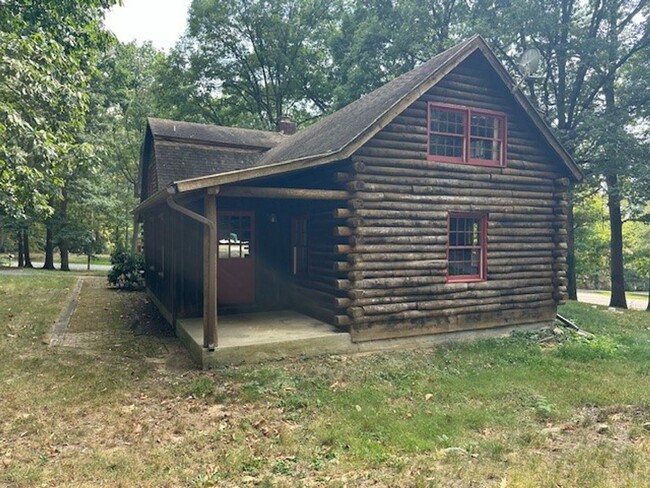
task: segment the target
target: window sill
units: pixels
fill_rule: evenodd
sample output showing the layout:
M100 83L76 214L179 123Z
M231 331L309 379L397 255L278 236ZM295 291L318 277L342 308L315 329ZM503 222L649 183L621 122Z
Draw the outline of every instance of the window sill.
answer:
M432 162L447 163L467 165L474 166L482 166L499 168L503 168L507 167L507 165L498 161L478 160L472 160L466 161L461 159L451 158L429 155L427 155L427 160Z
M480 282L487 281L486 278L475 276L456 276L452 277L447 277L447 283L465 283Z

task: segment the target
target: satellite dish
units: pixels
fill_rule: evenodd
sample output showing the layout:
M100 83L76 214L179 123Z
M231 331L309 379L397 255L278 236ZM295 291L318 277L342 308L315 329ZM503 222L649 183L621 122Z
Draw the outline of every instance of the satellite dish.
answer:
M528 48L522 55L518 64L518 67L522 74L527 78L531 77L539 68L541 59L541 54L539 50L535 48Z

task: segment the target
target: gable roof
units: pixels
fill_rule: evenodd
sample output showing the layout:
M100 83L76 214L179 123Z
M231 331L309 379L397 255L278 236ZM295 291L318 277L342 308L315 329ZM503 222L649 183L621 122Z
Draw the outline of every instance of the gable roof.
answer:
M527 98L516 86L514 81L482 38L476 35L439 54L413 70L398 77L376 90L292 136L286 136L276 145L247 166L237 169L199 177L174 181L174 190L178 192L189 191L312 167L347 158L385 126L404 109L416 100L473 53L480 51L548 144L576 180L582 179L582 173L572 157L561 144L550 127L542 118Z
M157 187L162 188L176 181L239 170L251 167L265 152L286 138L281 133L184 122L155 118L148 118L145 144L151 144L156 162L156 171Z

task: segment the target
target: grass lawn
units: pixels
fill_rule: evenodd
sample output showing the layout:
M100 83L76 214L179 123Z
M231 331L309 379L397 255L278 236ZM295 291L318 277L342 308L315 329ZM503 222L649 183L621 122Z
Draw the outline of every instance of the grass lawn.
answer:
M510 338L411 351L291 360L202 372L191 368L176 340L143 333L118 342L113 331L129 334L145 297L84 285L72 327L80 334L98 334L92 348L50 348L43 343L75 280L65 273L0 276L0 392L0 486L285 486L624 487L650 487L650 313L639 311L612 312L573 302L561 311L597 337L590 341L565 333L518 334Z

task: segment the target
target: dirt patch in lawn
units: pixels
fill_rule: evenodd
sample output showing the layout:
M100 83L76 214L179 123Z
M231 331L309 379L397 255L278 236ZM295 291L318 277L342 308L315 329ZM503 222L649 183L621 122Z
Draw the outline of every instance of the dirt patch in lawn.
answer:
M71 317L69 325L61 344L62 347L73 348L91 354L118 354L127 357L140 356L154 362L176 364L183 368L191 367L185 350L176 338L173 330L144 292L128 292L108 287L105 278L95 277L84 277L78 305Z

